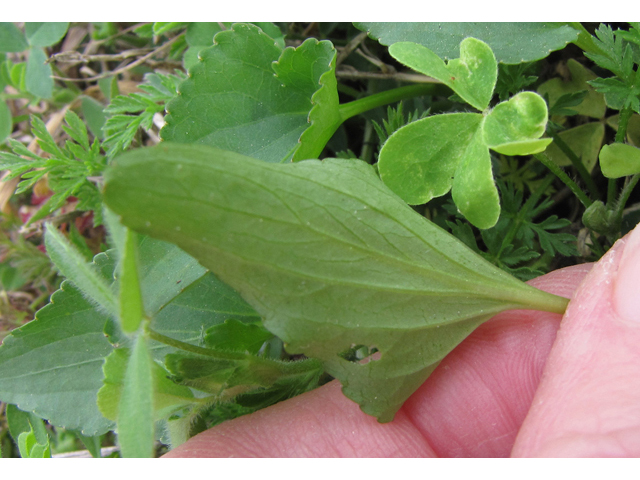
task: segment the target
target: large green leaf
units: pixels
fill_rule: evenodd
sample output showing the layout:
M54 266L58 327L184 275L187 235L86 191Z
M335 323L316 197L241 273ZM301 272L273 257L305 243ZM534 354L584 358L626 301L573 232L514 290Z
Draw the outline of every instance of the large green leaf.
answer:
M104 200L131 229L178 244L240 293L263 316L266 327L285 341L289 351L322 360L328 372L342 381L345 394L382 421L390 421L404 400L423 382L440 360L476 327L499 311L514 308L531 308L562 312L568 301L531 288L485 261L462 243L416 213L382 183L371 166L356 160L314 160L277 165L200 145L167 145L137 150L116 158L105 174ZM354 362L350 351L364 345L373 356Z
M464 38L473 37L482 40L491 47L498 62L514 64L542 59L548 56L550 52L564 48L568 43L576 40L579 32L566 24L558 23L496 22L488 23L477 22L431 23L405 22L401 23L389 22L358 22L353 25L366 32L385 46L407 41L418 43L432 50L442 58L456 58L458 54L458 47Z
M201 143L253 156L269 162L279 162L290 159L299 145L300 136L309 126L309 114L313 107L312 98L321 87L320 82L332 79L322 76L332 69L335 51L331 42L309 39L297 48L282 49L258 27L248 24L235 24L232 29L216 34L216 45L200 51L201 62L190 69L190 77L180 85L178 97L167 104L166 124L160 133L164 140L182 143ZM320 105L326 103L326 94L322 94ZM312 135L311 143L318 141L318 135ZM315 115L320 120L318 111Z

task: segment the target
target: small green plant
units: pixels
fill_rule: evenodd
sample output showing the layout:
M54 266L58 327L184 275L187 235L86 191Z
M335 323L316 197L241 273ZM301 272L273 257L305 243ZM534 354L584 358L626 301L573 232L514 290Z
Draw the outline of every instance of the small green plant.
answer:
M361 92L340 79L363 61L350 62L331 39L305 37L286 47L298 30L283 31L277 24L153 23L127 27L132 41L165 51L189 72L144 71L139 92L117 96L116 82L103 83L109 92L102 130L85 126L87 114L66 113L67 143L61 148L36 115L31 126L44 154L38 155L14 138L0 156L24 194L45 176L54 194L29 222L44 225L44 244L49 259L65 279L33 321L7 335L0 349L0 398L23 423L15 438L22 456L47 456L51 438L39 434L41 418L78 436L98 457L99 439L108 431L116 431L122 457L153 457L156 442L175 447L209 426L260 409L338 378L345 394L383 422L388 421L450 351L496 313L516 307L562 313L569 301L533 288L521 282L557 267L559 260L578 261L586 246L576 247L577 230L584 230L594 260L622 234L625 209L638 179L640 159L632 138L637 101L637 26L616 33L602 26L593 37L580 24L355 24L373 38L361 56L374 65L371 52L387 53L422 83ZM571 79L541 78L539 66L551 51L562 49L569 42L575 43L598 65L615 75L605 79L573 61L567 64ZM95 224L104 224L104 245L92 259L78 230L56 213L71 195L80 200L77 209L94 211ZM379 152L375 165L353 157L335 159L339 136L348 137L355 123ZM113 24L100 24L94 32L105 43L119 31ZM164 111L161 144L154 146L149 130ZM626 176L623 186L601 178L597 165L607 177ZM615 142L606 144L606 125L617 128ZM559 209L560 198L569 198L570 209ZM341 104L340 92L356 98ZM622 112L615 118L605 107Z

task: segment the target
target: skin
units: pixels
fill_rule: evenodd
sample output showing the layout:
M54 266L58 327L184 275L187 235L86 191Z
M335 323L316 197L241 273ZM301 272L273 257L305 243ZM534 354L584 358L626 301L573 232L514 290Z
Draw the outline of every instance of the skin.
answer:
M498 315L479 328L445 358L433 374L408 400L390 423L382 424L360 411L357 405L342 395L339 384L335 381L315 390L249 415L226 422L200 434L168 453L166 457L582 457L640 457L640 226L620 241L596 264L580 265L553 272L530 282L535 287L572 299L565 315L531 311L510 311Z

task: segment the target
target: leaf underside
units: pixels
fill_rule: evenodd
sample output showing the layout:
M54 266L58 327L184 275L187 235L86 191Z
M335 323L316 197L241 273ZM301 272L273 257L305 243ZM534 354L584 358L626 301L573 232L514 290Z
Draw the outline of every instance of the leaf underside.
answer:
M206 146L164 144L118 157L106 174L105 201L129 228L179 245L236 290L262 315L266 327L286 342L288 351L322 360L327 371L343 383L344 393L381 421L390 421L403 402L427 377L442 358L480 324L497 312L512 308L534 308L562 311L567 301L531 288L483 260L454 238L416 213L381 183L370 166L360 161L334 159L275 165ZM346 353L361 344L378 353L359 361L351 361Z

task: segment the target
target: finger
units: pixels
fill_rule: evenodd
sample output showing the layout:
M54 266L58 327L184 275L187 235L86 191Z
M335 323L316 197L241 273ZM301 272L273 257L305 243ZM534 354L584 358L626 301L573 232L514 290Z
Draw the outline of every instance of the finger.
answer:
M435 455L424 439L403 413L399 413L392 423L381 424L374 418L361 412L358 405L346 398L341 392L340 384L335 380L317 389L251 414L225 422L198 435L168 453L165 457L366 457L430 457Z
M545 369L542 382L513 449L513 456L605 457L640 456L640 227L636 227L632 234L617 243L593 268L569 305Z
M544 312L519 310L506 312L495 317L480 327L449 355L444 360L428 380L405 404L402 409L440 457L504 457L509 456L518 431L526 415L538 385L546 359L552 347L561 318L558 314ZM530 282L534 287L569 298L592 265L580 265L553 272Z

